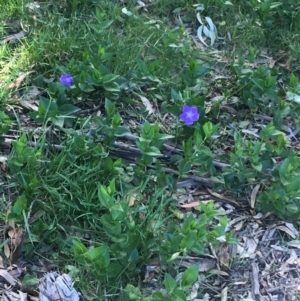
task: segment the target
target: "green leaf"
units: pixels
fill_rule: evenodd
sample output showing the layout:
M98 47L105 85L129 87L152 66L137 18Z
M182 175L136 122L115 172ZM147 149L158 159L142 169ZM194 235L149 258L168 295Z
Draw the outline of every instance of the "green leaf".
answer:
M111 214L103 214L100 218L100 220L103 225L105 229L105 232L110 236L112 235L117 236L121 234L121 230L122 230L120 223L121 222L114 221L111 216Z
M286 158L281 164L279 168L279 171L280 179L283 185L288 185L290 182L291 174L291 170L292 172L293 167L289 158Z
M176 287L177 286L176 281L170 274L166 273L165 275L164 282L165 287L168 292L170 293L174 291Z
M66 104L59 107L60 114L61 113L65 115L70 115L75 113L81 110L80 109L80 108L75 106L71 104Z
M142 300L141 297L142 295L140 289L137 287L135 287L131 284L127 284L124 290L126 295L129 297L129 300Z
M164 300L164 296L162 292L155 292L150 296L152 297L152 301L159 301Z
M220 218L219 223L224 226L227 226L228 222L228 220L227 216L224 216Z
M109 92L120 92L121 90L119 85L115 82L108 82L110 83L104 84L104 89Z
M117 278L120 274L123 268L122 267L119 263L111 262L106 269L106 271L105 275L108 277L113 278Z
M120 126L116 128L115 131L114 135L118 137L124 136L129 133L131 132L125 127Z
M196 236L196 232L189 232L191 233L187 233L189 234L183 238L181 242L180 247L182 250L185 249L190 249L194 244L197 238Z
M126 217L128 210L127 206L129 206L125 203L115 203L110 209L111 215L113 220L116 221L122 221Z
M14 204L12 209L11 211L16 214L19 215L22 213L22 210L26 210L27 206L27 201L25 195L21 195Z
M53 117L49 119L57 126L61 128L62 128L64 124L64 120L66 120L62 117Z
M203 126L203 128L206 138L210 138L212 135L213 124L210 122L206 122Z
M192 164L190 163L192 162L188 162L184 159L179 163L178 168L178 170L180 174L181 175L189 173L191 169Z
M12 121L9 118L4 112L0 111L0 136L10 129L11 123L12 125Z
M109 27L110 27L110 25L115 21L111 20L105 20L107 21L100 22L100 24L98 26L100 30L101 31Z
M107 190L110 196L113 196L114 195L116 190L115 185L115 178L113 178L110 183L108 187L107 186Z
M116 127L120 126L120 125L122 121L121 115L118 113L114 114L114 115L111 122L112 127L116 128Z
M160 150L156 147L152 146L150 147L149 147L145 153L147 155L152 156L156 156L161 154Z
M171 97L174 101L175 102L180 102L180 100L181 100L179 95L172 87L171 90Z
M97 247L89 251L89 256L92 262L96 264L97 266L101 268L105 268L109 266L110 262L110 256L108 248L105 246L100 246L102 247Z
M111 102L108 98L105 98L105 110L107 115L110 116L114 114L115 112L115 103Z
M87 249L83 244L75 240L71 241L73 242L73 249L75 256L78 256L86 254L88 250Z
M182 252L177 252L173 254L167 261L167 262L171 262L175 260L180 254Z
M262 171L262 167L263 167L261 162L252 162L251 164L254 169L260 172Z
M21 223L20 224L24 222L23 216L21 214L17 214L10 212L7 217L8 221L13 221L17 223Z
M39 101L39 105L46 109L47 112L57 111L58 108L56 103L55 102L50 100L50 99L44 97L40 97Z
M102 205L106 208L108 208L109 207L111 203L110 198L111 198L109 194L104 186L100 184L98 184L98 199Z
M118 75L111 74L107 74L103 76L102 81L104 84L107 83L113 82L115 80L120 76Z
M174 138L174 136L173 135L165 134L160 134L155 137L155 138L159 140L166 140Z
M134 263L138 262L139 258L140 258L137 248L134 248L130 255L128 259L130 263L131 262Z
M187 289L197 280L199 271L199 264L195 264L186 270L185 271L182 275L181 283L181 287L184 289Z
M299 212L299 208L294 204L288 204L287 206L286 204L287 216L290 214L295 214Z
M39 279L38 279L35 277L28 274L27 274L23 277L22 282L22 284L26 287L36 287L39 283Z
M176 289L173 293L171 297L170 296L170 301L185 301L187 300L186 293L181 289Z

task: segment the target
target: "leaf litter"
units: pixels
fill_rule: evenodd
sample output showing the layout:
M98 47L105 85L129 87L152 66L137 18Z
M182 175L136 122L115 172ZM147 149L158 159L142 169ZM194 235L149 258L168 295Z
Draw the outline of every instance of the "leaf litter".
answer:
M180 266L187 268L197 262L199 263L199 280L197 284L197 290L205 293L210 300L228 299L228 292L236 300L254 300L258 297L262 300L277 300L278 296L283 294L287 300L297 300L300 296L300 277L298 277L298 270L300 259L299 233L293 224L280 222L268 214L262 215L247 210L251 199L252 210L255 203L256 195L259 187L255 186L249 199L242 199L236 200L231 196L222 195L213 191L203 183L188 181L183 189L179 189L173 196L177 200L183 214L198 214L193 210L202 202L207 203L212 199L215 203L215 208L227 214L229 221L226 231L232 231L239 242L237 245L223 246L219 250L207 249L205 256L192 256L179 257L176 262ZM14 248L10 249L6 244L4 248L6 257L18 263L18 248L21 244L20 240L21 230L17 230L14 225L9 232L9 238ZM156 265L151 265L154 275L145 277L144 283L146 287L149 285L147 280L157 283L161 269L159 261ZM135 200L134 194L130 200L133 207ZM225 289L229 284L229 292ZM191 296L196 295L192 291Z

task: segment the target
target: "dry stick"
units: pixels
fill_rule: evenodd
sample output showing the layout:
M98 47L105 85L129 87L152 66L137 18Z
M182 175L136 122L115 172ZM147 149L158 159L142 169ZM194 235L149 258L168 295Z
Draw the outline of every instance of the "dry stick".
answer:
M200 176L188 175L188 180L186 181L187 183L185 186L195 185L195 183L203 184L207 186L212 187L214 186L214 182L207 178L201 177ZM166 173L170 173L180 176L180 173L177 171L170 168L163 168L163 169ZM157 168L154 166L149 166L149 168L153 169ZM179 184L183 183L182 182L178 182L178 183L180 186L178 187L185 187Z
M260 286L258 277L259 271L259 269L257 263L253 262L252 263L252 273L253 287L252 287L254 298L258 298L260 295Z
M79 110L81 111L77 112L77 115L87 115L91 113L93 113L99 110L103 105L101 104L93 108L84 110Z
M178 182L178 187L185 187L189 186L194 185L197 183L199 184L203 184L207 186L212 187L214 186L214 182L207 178L191 175L187 175L188 179L186 181ZM61 145L51 144L45 143L43 146L47 148L52 147L60 151L64 149L65 147ZM178 176L180 175L180 173L170 168L164 168L165 173L170 173L174 174ZM29 147L41 146L39 143L28 141L27 144ZM5 141L1 144L3 144L7 145L12 143L14 141L11 139L5 139ZM154 166L149 166L149 168L153 169L157 168Z
M176 148L165 143L164 142L163 147L170 151L170 153L179 153L182 151L178 148ZM122 137L130 141L134 141L138 139L139 137L130 133L131 134L126 134ZM213 160L213 165L217 167L222 168L229 166L231 165L225 163Z
M264 115L258 114L253 114L253 117L257 119L269 121L272 121L273 119L272 117ZM288 122L287 121L283 119L283 124L287 126L288 126Z

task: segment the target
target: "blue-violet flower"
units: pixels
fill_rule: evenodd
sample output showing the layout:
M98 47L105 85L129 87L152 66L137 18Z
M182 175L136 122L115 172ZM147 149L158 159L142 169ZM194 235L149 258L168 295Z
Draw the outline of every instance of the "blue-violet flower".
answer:
M184 122L185 122L186 125L192 125L196 120L197 122L200 116L198 112L198 111L197 107L193 106L189 106L185 105L183 107L183 112L184 113L180 114L180 120Z
M74 81L73 77L68 73L69 74L65 74L60 77L60 80L63 85L67 87L71 87Z

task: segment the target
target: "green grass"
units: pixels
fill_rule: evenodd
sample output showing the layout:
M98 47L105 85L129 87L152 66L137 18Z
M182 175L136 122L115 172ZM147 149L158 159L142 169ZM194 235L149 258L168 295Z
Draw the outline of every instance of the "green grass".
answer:
M215 183L214 188L217 193L230 192L232 197L249 196L255 184L260 183L263 188L257 202L258 210L273 211L281 218L296 218L300 209L295 205L299 192L297 186L300 163L287 138L289 126L297 134L300 128L298 120L300 109L298 103L286 100L287 92L300 94L298 81L300 50L300 8L296 1L283 1L280 7L268 8L255 1L204 1L205 9L200 16L209 16L216 25L220 39L213 48L205 48L195 35L199 24L196 17L196 1L175 1L159 0L150 3L145 9L137 8L136 1L129 1L126 5L118 1L46 1L32 11L26 6L30 1L15 0L0 4L0 35L1 39L22 29L26 31L26 38L0 45L0 108L11 119L15 137L8 161L6 193L14 202L9 218L26 229L28 238L23 247L25 257L30 260L33 254L57 265L60 272L69 272L87 300L104 300L104 294L116 294L112 300L129 300L128 295L138 293L129 286L127 295L122 292L127 285L135 285L144 293L143 275L145 266L158 258L164 270L157 275L159 288L171 286L172 280L166 281L168 272L175 278L183 270L179 262L172 260L179 255L200 255L209 243L218 248L218 237L224 235L226 220L221 218L211 205L193 211L194 217L176 207L178 192L175 187L176 175L182 180L195 176L207 177ZM127 161L109 157L115 141L119 142L124 130L123 125L142 138L130 146L136 146L141 153L140 158ZM197 127L185 127L178 120L183 104L196 105L200 111L201 118ZM152 158L171 137L162 137L159 133L175 135L173 142L182 151L165 161ZM37 113L22 109L19 101L34 87L39 89L42 98L30 101L40 107ZM190 283L168 290L168 300L187 294ZM69 89L59 84L59 76L69 72L75 79L75 85ZM0 115L0 138L10 134L6 117ZM7 87L26 71L32 71L16 90ZM157 111L150 116L140 99L145 96ZM92 109L99 105L95 115L79 116L74 113L81 109ZM272 124L256 121L253 114L263 114L271 118ZM21 27L13 30L3 21L21 19ZM214 167L213 160L230 164L222 169ZM95 135L88 136L92 127L96 127ZM141 120L151 121L152 127L147 123L142 127ZM35 218L31 221L24 218L28 213ZM52 141L61 148L48 147ZM184 25L178 23L178 12ZM166 298L158 294L156 301ZM0 216L7 216L5 208ZM192 280L193 269L188 272ZM35 145L27 146L28 140Z

